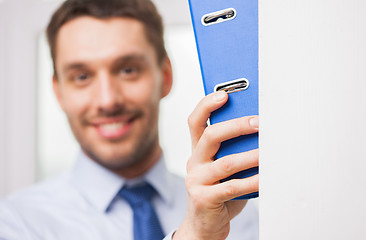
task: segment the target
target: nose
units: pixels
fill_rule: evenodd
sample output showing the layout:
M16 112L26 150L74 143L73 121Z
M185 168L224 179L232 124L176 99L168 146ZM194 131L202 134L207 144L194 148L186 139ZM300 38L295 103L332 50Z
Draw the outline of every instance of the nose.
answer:
M123 98L121 90L120 92L120 87L117 79L114 79L110 74L106 73L101 73L98 78L98 82L97 86L95 99L99 110L106 111L112 110L112 111L123 104Z

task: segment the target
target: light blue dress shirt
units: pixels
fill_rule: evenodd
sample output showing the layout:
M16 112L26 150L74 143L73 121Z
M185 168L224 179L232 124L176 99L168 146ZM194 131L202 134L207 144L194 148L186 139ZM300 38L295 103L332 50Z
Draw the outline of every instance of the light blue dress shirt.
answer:
M66 240L98 240L129 240L133 239L133 213L128 203L117 194L123 185L133 185L143 181L149 182L158 192L158 196L153 199L153 204L159 217L163 230L167 235L166 239L170 239L173 233L180 225L185 215L186 207L186 192L183 178L168 172L163 157L146 175L141 178L127 181L86 157L84 154L80 154L74 167L71 171L60 176L36 185L0 200L0 239L11 240L55 240L59 239ZM231 222L231 232L228 239L258 240L258 215L256 207L249 201L243 212Z

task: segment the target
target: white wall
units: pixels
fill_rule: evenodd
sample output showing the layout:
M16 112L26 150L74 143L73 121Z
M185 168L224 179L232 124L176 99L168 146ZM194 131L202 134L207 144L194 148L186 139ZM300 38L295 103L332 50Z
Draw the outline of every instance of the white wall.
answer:
M366 205L366 93L366 2L361 0L260 0L260 104L261 126L260 142L261 152L261 165L260 232L262 240L325 240L365 239Z
M0 186L0 195L22 188L34 182L36 174L36 123L37 119L36 110L36 59L37 33L43 29L45 24L45 20L54 7L55 1L49 2L30 0L26 1L16 0L5 0L0 3L0 42L1 46L0 59L0 86L1 90L0 107L0 140L0 174L2 179Z
M6 80L5 71L5 58L4 54L0 54L0 196L4 194L5 194L6 185L5 181L5 179L6 181L4 167L5 169L5 144L6 140L4 132L5 130L5 114L6 110L5 101L5 78ZM5 32L4 29L4 22L1 16L3 15L0 15L0 36L4 36ZM5 38L1 37L0 38L0 53L3 53L5 50ZM0 1L0 10L2 5ZM1 14L1 9L0 12Z

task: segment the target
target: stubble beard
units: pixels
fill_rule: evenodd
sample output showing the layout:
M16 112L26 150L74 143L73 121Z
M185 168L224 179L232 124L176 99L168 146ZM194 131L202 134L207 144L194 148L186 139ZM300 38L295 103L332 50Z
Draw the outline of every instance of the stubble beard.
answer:
M133 168L134 166L143 165L143 162L148 160L149 156L154 152L157 147L159 147L159 143L158 132L157 127L147 125L143 126L144 128L141 135L137 136L137 139L134 140L132 148L129 153L123 153L116 151L113 155L107 156L100 151L98 149L97 143L92 143L94 142L88 140L81 132L77 131L78 127L72 127L72 122L69 118L69 122L75 136L79 143L82 150L89 158L97 163L102 166L114 172L119 172L126 169ZM138 118L143 118L147 116L141 111L136 109L128 112L131 112ZM110 116L117 116L121 114L125 113L125 109L118 109L114 112L107 114ZM156 111L155 115L150 118L154 122L157 124L158 114L158 109L155 109ZM107 144L115 145L114 148L118 147L118 145L124 143L114 142L113 141ZM82 125L87 126L89 121L86 119L84 119ZM149 128L154 128L150 131Z
M157 134L152 134L151 136L147 136L144 134L136 141L130 154L121 156L121 154L116 153L115 156L111 156L107 158L96 152L98 151L94 151L92 147L89 147L85 144L80 143L83 151L88 157L96 162L102 166L112 171L117 172L121 171L125 169L132 168L137 165L141 164L143 162L147 159L149 155L151 155L155 148L158 143L158 138Z

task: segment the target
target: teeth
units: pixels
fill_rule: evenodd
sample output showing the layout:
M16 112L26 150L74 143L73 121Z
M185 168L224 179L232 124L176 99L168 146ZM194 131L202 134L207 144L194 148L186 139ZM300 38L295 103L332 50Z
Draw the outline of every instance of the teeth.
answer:
M116 131L124 127L124 125L126 124L118 122L120 123L114 123L104 124L100 125L100 127L103 131L112 132Z

